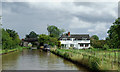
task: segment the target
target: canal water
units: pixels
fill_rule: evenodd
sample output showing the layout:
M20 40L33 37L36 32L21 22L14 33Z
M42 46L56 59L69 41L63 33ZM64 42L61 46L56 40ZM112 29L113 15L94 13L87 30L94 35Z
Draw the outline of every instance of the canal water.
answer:
M64 59L49 52L45 52L41 50L36 50L26 49L22 50L24 51L18 52L13 52L8 54L2 55L2 69L5 70L79 70L83 72L85 71L86 72L86 69L75 64L74 64L71 62Z

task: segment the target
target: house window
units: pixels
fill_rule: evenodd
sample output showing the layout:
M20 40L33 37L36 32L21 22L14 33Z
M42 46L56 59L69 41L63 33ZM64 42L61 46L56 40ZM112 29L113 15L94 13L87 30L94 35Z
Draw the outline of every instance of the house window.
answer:
M74 44L70 44L70 47L74 47Z
M65 44L61 44L62 48L64 45Z
M89 45L90 44L85 44L85 47L88 47Z
M63 48L66 48L67 46L67 44L61 44L62 49Z
M83 47L85 45L81 44L80 43L80 47Z
M67 40L71 40L69 37Z

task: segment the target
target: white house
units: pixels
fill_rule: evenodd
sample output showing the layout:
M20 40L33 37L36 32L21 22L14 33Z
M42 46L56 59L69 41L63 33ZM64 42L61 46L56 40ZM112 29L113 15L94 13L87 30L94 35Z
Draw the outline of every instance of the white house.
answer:
M77 49L81 49L85 48L85 49L90 47L90 39L89 34L70 34L70 33L69 31L67 35L62 35L59 39L61 43L62 48L66 48L73 47Z

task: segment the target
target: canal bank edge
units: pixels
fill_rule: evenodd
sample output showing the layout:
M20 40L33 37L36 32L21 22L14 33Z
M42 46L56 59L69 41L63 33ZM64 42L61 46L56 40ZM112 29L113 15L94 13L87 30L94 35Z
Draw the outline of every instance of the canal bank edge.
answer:
M74 55L71 54L67 52L60 52L59 50L55 49L51 49L50 52L52 52L52 53L61 57L74 63L75 64L82 66L89 70L91 72L108 72L108 70L103 70L101 69L97 66L91 66L97 62L94 60L93 61L89 63L90 62L86 62L89 61L84 59L85 60L79 60L81 59L77 60L77 58L74 58ZM111 72L110 69L109 72ZM77 56L75 56L75 57L76 57ZM116 71L115 70L115 72L116 72Z
M0 55L8 54L9 53L17 51L23 51L21 50L25 49L29 47L16 47L18 48L7 50L2 50L0 51Z

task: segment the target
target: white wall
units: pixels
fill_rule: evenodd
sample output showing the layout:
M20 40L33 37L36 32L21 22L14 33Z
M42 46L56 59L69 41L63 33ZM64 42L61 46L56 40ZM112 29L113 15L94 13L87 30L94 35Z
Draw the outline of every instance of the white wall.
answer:
M77 43L91 43L90 42L90 40L78 40L72 41L74 40L69 40L63 41L65 40L60 40L61 42L61 44L68 44L67 48L68 47L70 47L70 44L74 44L74 47L78 49L87 48L91 47L90 46L90 44L89 45L88 47L83 46L85 47L79 47L81 46Z

